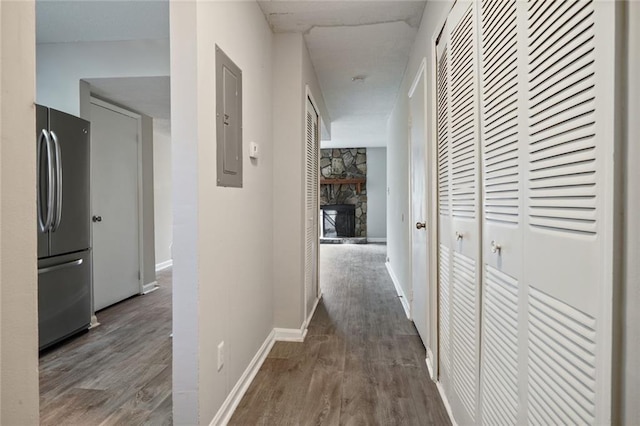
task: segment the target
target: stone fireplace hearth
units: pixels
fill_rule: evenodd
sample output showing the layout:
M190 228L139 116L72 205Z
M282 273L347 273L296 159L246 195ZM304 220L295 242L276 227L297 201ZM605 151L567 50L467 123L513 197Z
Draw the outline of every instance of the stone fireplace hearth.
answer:
M320 187L320 206L333 205L353 205L354 224L354 235L348 238L364 239L367 235L367 201L366 178L367 169L366 158L366 148L352 148L348 149L322 149L320 163L321 178ZM329 238L341 238L339 237L325 237Z

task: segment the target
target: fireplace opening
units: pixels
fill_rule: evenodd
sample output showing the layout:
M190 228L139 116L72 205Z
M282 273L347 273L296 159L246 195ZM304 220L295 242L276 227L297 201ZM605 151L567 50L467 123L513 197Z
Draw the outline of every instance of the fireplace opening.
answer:
M332 205L325 205L321 206L322 212L322 233L323 237L328 238L355 237L355 205L347 204L336 204Z

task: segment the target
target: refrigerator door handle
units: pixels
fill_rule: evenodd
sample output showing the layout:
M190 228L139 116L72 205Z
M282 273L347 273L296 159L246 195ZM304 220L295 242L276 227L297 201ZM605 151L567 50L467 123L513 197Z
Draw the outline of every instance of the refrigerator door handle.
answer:
M55 232L59 226L61 221L63 200L63 184L62 162L60 144L58 139L54 131L50 131L51 136L55 150L55 167L56 169L55 174L56 186L55 209L55 217L52 226L52 231Z
M47 203L46 218L42 217L40 190L38 190L38 219L41 232L48 232L51 228L54 217L53 218L54 190L54 176L52 164L53 162L53 155L51 145L51 141L49 133L46 129L43 128L38 143L38 183L40 183L40 160L42 153L41 148L43 144L46 148L47 158L47 162L46 169L48 182L47 183Z
M48 267L38 269L38 274L41 274L50 272L54 271L71 267L78 266L82 265L83 261L83 259L78 259L76 260Z
M37 209L38 223L40 232L46 232L46 227L45 225L46 219L42 210L42 199L40 186L41 180L41 175L42 151L42 147L43 143L46 143L45 134L46 130L42 128L42 131L38 139L37 146L37 180L38 184L37 203ZM48 170L48 163L47 165L47 172Z

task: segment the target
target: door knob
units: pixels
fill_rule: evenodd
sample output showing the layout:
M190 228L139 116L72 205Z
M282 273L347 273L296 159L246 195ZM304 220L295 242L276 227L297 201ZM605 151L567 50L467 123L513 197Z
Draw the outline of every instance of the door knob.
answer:
M497 244L495 240L494 240L492 241L491 242L491 251L494 253L500 253L501 251L501 245Z
M102 217L100 216L95 216L95 215L92 217L92 221L95 222L100 222L102 221Z
M455 234L456 240L462 240L463 238L463 234L457 231L456 232Z
M424 222L417 222L416 225L416 229L418 229L418 230L426 228L426 223Z

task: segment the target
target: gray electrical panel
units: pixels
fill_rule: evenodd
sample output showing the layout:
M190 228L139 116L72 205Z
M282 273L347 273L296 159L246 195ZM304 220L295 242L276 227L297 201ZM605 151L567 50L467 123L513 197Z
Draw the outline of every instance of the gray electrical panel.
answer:
M242 172L243 161L242 138L242 71L216 44L216 118L217 130L216 134L217 148L217 185L225 187L236 187L241 188L243 179Z

